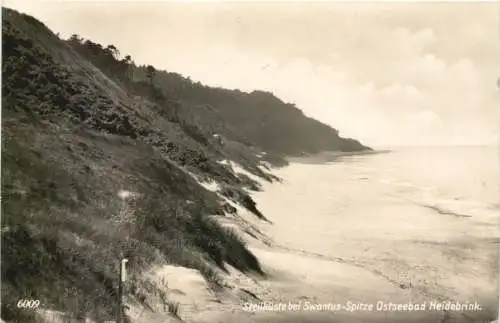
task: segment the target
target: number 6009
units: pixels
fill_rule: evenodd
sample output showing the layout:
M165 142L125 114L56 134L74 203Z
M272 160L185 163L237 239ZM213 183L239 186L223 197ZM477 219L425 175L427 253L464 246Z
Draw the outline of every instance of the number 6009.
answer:
M40 304L40 301L38 300L30 300L22 299L18 301L17 306L19 308L33 309L37 308Z

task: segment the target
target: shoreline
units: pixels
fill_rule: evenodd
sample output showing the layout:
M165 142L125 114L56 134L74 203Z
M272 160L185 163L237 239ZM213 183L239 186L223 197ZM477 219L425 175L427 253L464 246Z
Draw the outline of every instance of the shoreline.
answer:
M459 283L477 275L473 258L486 259L495 255L496 249L478 236L474 236L473 231L488 235L487 231L472 226L462 219L443 217L427 210L423 210L417 205L408 205L403 208L397 204L387 209L387 215L380 213L378 221L395 228L388 238L378 237L376 232L371 232L370 223L351 217L346 223L343 215L332 223L334 230L334 238L311 243L318 235L323 236L323 228L330 228L329 222L312 223L313 219L303 217L304 213L313 215L316 205L301 203L300 196L308 192L307 187L299 188L298 196L285 185L311 177L309 171L320 168L307 166L313 164L325 164L346 156L386 153L391 151L384 151L324 154L296 158L292 158L293 163L272 172L285 180L283 185L268 184L252 196L274 225L264 224L252 220L251 216L247 218L273 242L266 247L255 239L248 239L250 249L262 264L265 272L271 273L271 278L265 281L271 292L262 293L267 297L261 301L273 301L273 295L278 303L309 301L317 304L340 303L348 301L375 304L379 301L401 304L410 301L430 304L448 302L471 303L471 289ZM474 283L482 310L464 312L443 308L432 310L408 312L326 311L290 311L254 313L250 314L234 308L230 314L218 316L216 322L273 322L444 322L493 322L499 303L491 298L495 286L487 286L488 277ZM433 224L442 226L444 238L425 233ZM403 216L421 218L422 224L408 227ZM363 191L356 189L353 194L359 195L360 205L372 203L371 198L365 201ZM340 187L338 192L331 192L341 203L345 189ZM460 238L459 231L462 226L470 231L470 236ZM399 271L413 273L415 281L398 275ZM288 177L298 168L305 174L293 179ZM324 247L322 241L328 241L332 246L332 256ZM424 244L412 239L409 233L429 242ZM388 252L392 254L390 259L379 264L378 258L386 257ZM292 214L286 213L284 205L293 205ZM436 274L420 268L436 268ZM443 284L438 288L429 288L436 283ZM455 272L457 264L464 269ZM366 225L368 236L362 233ZM395 251L391 251L395 242L397 247ZM446 275L439 279L433 275ZM322 190L322 186L317 184L317 189ZM247 315L253 318L245 321ZM358 204L351 201L356 209ZM420 282L428 279L429 283ZM208 323L213 321L199 321Z
M277 304L338 304L349 302L376 306L377 302L401 304L457 301L462 303L469 302L466 285L460 284L458 294L453 294L445 289L455 285L443 285L444 290L430 288L419 281L428 279L432 284L436 278L431 275L446 274L446 280L468 282L478 269L463 266L470 266L471 257L491 257L491 246L479 238L447 238L444 242L426 232L427 224L438 223L451 233L465 219L450 217L441 217L431 210L422 209L417 206L393 206L389 213L378 215L378 223L387 223L396 230L384 239L370 228L370 224L355 217L363 214L345 215L343 210L330 225L328 218L322 219L309 218L325 207L317 204L325 203L324 199L316 199L314 204L303 203L301 196L308 193L307 187L302 188L296 184L306 178L310 181L311 171L318 168L309 166L310 162L293 164L271 170L273 174L282 178L284 182L263 183L262 192L252 192L251 196L263 212L273 223L265 223L243 208L238 208L238 215L215 218L224 226L234 229L246 241L247 247L256 257L267 277L259 277L252 274L243 274L228 265L229 272L223 277L226 290L218 294L208 292L208 287L199 274L188 269L168 266L158 270L168 282L169 289L180 291L175 300L181 304L181 318L190 323L218 323L340 322L372 322L376 323L395 322L417 323L426 322L493 322L492 314L499 306L488 298L491 287L487 288L484 279L475 285L485 297L475 300L482 305L482 311L471 311L463 312L446 309L418 311L370 311L360 308L356 310L312 310L248 311L248 307L265 302ZM340 201L358 195L359 201L369 204L375 201L363 197L363 186L351 188L351 193L344 186L330 194ZM415 228L404 226L405 219L397 214L420 217L424 224ZM457 259L442 256L463 251L464 245L471 249ZM413 271L416 281L398 275L398 271ZM381 153L377 151L366 153L337 153L335 157ZM304 171L304 177L288 178L298 170ZM427 268L441 267L440 271L427 273ZM409 233L426 241L412 241ZM331 235L323 237L325 228L331 228ZM455 266L459 266L463 272L451 272ZM349 202L355 207L359 206L355 200ZM387 258L381 263L377 262L377 258ZM332 246L325 249L325 240ZM393 226L401 221L402 227ZM133 321L149 323L158 321ZM292 210L285 208L292 205Z
M348 152L344 152L326 151L315 154L311 154L303 156L295 156L286 158L287 162L291 163L312 164L326 164L337 161L340 158L354 156L359 156L379 154L389 153L393 151L388 149L384 149L380 150L365 150Z

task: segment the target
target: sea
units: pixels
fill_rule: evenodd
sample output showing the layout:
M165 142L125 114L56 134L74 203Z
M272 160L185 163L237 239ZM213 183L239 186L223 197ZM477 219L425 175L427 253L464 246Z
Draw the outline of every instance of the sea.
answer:
M311 158L293 159L289 166L274 171L282 179L282 183L264 184L263 191L255 195L259 208L273 223L267 230L277 243L300 251L332 257L360 265L412 289L422 299L429 301L443 301L479 302L485 311L498 314L498 281L499 269L500 169L499 148L494 146L454 146L450 147L399 147L369 154L346 155L324 154Z

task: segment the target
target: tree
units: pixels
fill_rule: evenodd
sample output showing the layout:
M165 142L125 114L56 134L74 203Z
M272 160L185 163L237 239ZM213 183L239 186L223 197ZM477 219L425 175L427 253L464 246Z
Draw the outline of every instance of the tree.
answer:
M125 77L130 81L134 80L133 79L134 66L134 62L132 60L130 55L126 55L122 61L121 59L121 63L123 64L125 71Z
M129 64L131 63L131 57L130 55L126 55L123 60L124 63Z
M89 40L87 40L82 44L84 45L87 52L92 55L96 57L98 57L102 55L103 49L101 45L97 43L95 43Z
M106 48L107 51L110 52L115 59L118 59L119 54L119 50L113 45L108 45Z
M75 34L73 34L69 39L69 43L73 45L81 44L83 40L79 35Z
M146 76L149 81L150 85L154 84L153 83L153 79L155 75L156 71L154 67L152 65L148 65L146 68Z

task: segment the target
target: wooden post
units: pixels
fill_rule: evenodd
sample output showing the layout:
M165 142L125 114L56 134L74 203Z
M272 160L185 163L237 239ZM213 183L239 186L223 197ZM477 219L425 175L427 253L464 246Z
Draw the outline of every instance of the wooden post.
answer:
M129 261L126 259L122 259L120 263L120 275L119 279L118 296L117 320L116 322L118 323L122 323L123 321L123 310L124 306L123 301L124 287L124 283L126 279L126 263Z

